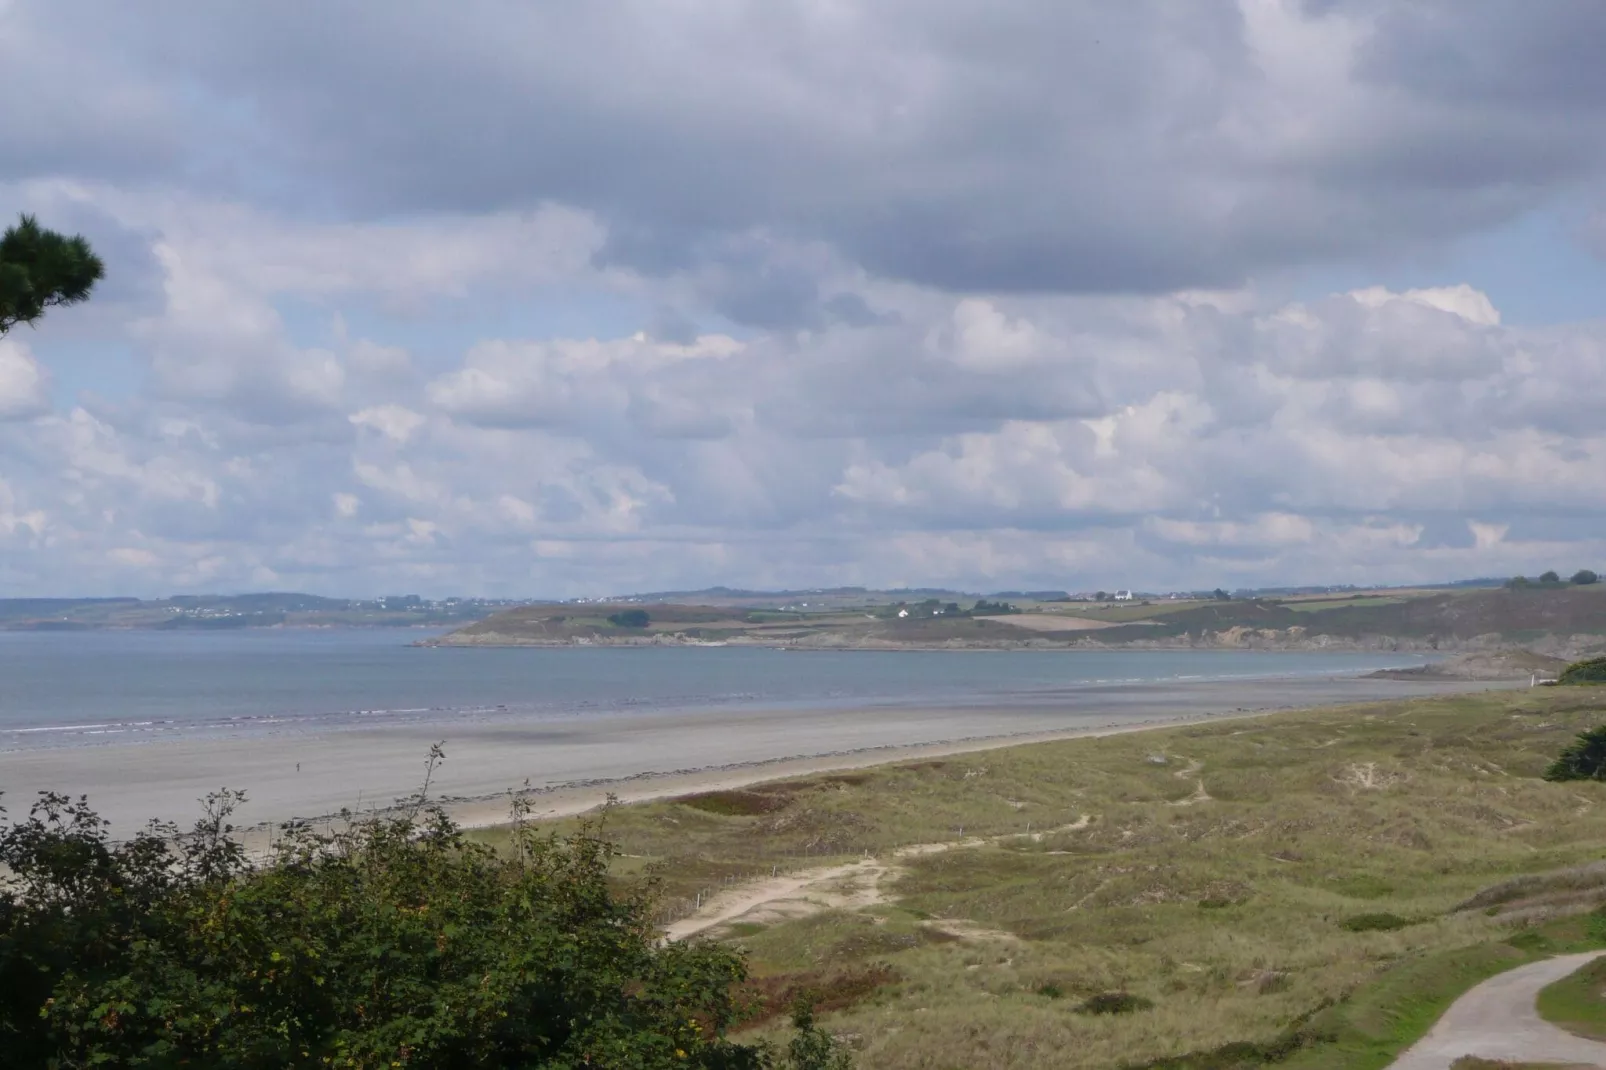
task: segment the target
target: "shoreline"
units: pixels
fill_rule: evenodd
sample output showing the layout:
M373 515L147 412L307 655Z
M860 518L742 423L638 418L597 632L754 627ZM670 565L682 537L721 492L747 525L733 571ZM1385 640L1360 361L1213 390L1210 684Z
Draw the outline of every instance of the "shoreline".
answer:
M38 790L89 795L89 804L112 822L114 835L127 835L153 817L187 825L199 815L199 799L221 788L242 788L249 795L236 820L243 829L387 808L418 789L428 748L445 737L446 761L435 777L432 793L467 828L506 822L511 791L527 792L537 818L553 818L584 812L604 803L610 793L627 802L727 788L796 775L1054 740L1173 726L1237 716L1527 685L1440 679L1389 680L1348 675L1115 684L1023 701L983 700L963 706L757 708L738 706L604 717L512 718L455 723L421 722L328 731L288 729L274 736L154 739L128 746L38 748L0 753L0 788L9 811L19 814Z
M1171 718L1047 731L984 736L906 744L893 744L826 753L790 756L667 772L648 772L600 781L550 785L517 793L533 803L529 820L549 820L582 815L607 805L610 795L621 806L692 794L730 790L801 776L869 768L909 761L1081 738L1095 738L1197 724L1262 717L1307 707L1281 707L1219 713L1186 714ZM472 799L442 800L444 809L465 829L493 827L511 823L507 813L511 792ZM557 800L555 805L542 807L539 800ZM492 818L488 808L501 807Z
M611 800L623 806L691 794L732 790L795 777L863 769L910 761L1084 738L1099 738L1201 724L1252 719L1287 713L1335 709L1367 702L1368 698L1316 706L1292 705L1217 712L1206 711L1133 722L1114 722L1091 726L870 747L826 753L790 756L667 772L647 772L604 780L552 785L516 792L532 804L528 819L538 821L577 816L600 809ZM442 799L443 808L465 829L496 827L512 823L508 810L512 791L469 799ZM1521 681L1469 680L1433 680L1441 686L1419 697L1527 688Z
M799 640L770 640L747 638L705 640L672 633L639 636L551 639L528 639L496 634L459 637L457 632L413 642L410 646L433 649L537 649L541 650L703 648L764 649L794 652L972 652L995 651L1047 652L1196 651L1253 653L1344 653L1397 654L1421 657L1448 656L1497 648L1474 641L1444 643L1439 640L1413 640L1381 635L1372 640L1322 636L1283 640L1259 636L1243 641L1161 638L1106 642L1095 637L1103 628L1040 633L1030 638L988 639L903 640L818 638ZM1042 637L1055 634L1076 637L1058 640Z

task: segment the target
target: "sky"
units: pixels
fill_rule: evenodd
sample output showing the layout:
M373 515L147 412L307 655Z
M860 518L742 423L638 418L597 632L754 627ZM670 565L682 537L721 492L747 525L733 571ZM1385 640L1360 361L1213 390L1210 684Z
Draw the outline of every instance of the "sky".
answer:
M948 586L966 589L1169 589L1421 582L1606 566L1606 64L1606 6L1590 0L1129 0L1094 5L1034 0L467 0L451 3L216 4L210 0L0 0L0 211L88 237L108 266L94 299L0 338L0 596L138 595L278 589L341 595L579 596L698 587Z

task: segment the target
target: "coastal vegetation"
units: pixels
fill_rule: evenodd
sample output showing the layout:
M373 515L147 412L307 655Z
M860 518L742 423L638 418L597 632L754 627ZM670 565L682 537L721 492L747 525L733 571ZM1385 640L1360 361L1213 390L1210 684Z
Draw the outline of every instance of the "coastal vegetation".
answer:
M1544 779L1557 782L1587 780L1606 780L1606 726L1597 726L1579 734L1577 738L1566 747L1544 773Z
M1606 657L1596 657L1571 664L1557 677L1557 683L1565 685L1606 683Z
M0 831L0 1044L16 1066L664 1066L824 1068L1104 1067L1144 1070L1383 1067L1467 987L1503 969L1558 952L1606 945L1606 866L1596 859L1606 828L1606 783L1546 781L1545 770L1604 718L1595 689L1547 688L1314 710L1015 747L765 783L604 810L588 819L532 823L532 796L515 796L510 826L465 832L427 803L428 784L399 811L281 829L265 859L247 858L230 823L238 794L216 796L194 830L157 827L119 844L85 802L48 795Z
M1567 977L1548 986L1540 992L1536 1007L1541 1017L1577 1035L1599 1040L1606 1040L1606 960L1596 959Z
M1606 826L1606 784L1546 782L1542 774L1578 733L1600 725L1604 711L1594 690L1553 688L1319 710L1005 749L762 784L745 789L615 808L607 815L618 880L651 872L660 883L659 920L684 939L743 949L760 992L817 991L823 1028L859 1048L861 1065L890 1068L969 1067L1321 1068L1385 1066L1469 986L1498 971L1557 952L1606 945L1606 869L1596 861ZM1133 997L1129 1013L1084 1013L1090 1002L1113 992ZM506 833L488 830L475 837L499 845Z
M645 629L650 625L651 621L650 615L643 609L627 609L611 615L607 618L608 622L615 627L623 629Z
M0 836L0 1046L7 1068L112 1067L572 1068L576 1067L836 1070L847 1065L843 1048L814 1026L806 1000L795 1009L797 1028L784 1052L729 1038L729 1030L748 1013L741 954L717 944L660 944L650 919L650 883L621 887L608 876L616 849L585 827L555 837L519 824L501 854L467 840L442 811L417 803L397 815L359 817L324 832L302 824L285 829L265 864L252 865L228 821L240 792L210 798L206 816L188 835L159 825L122 844L109 841L104 823L84 801L47 794Z

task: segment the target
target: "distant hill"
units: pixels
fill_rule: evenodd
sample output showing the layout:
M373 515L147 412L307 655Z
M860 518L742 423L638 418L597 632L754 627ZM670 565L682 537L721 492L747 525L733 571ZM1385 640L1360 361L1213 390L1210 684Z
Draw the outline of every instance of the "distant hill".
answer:
M649 602L531 604L497 613L442 638L443 645L522 645L719 643L815 648L979 647L1034 648L1140 645L1223 647L1455 650L1489 643L1527 646L1547 641L1558 650L1606 645L1606 587L1577 587L1357 594L1334 598L1155 601L1128 603L1040 603L1023 614L974 609L974 599L908 598L906 612L888 604L835 606L816 592L797 607L769 607ZM631 607L648 614L646 626L619 624Z
M108 598L36 598L0 599L0 630L75 631L102 629L171 630L221 630L281 626L449 626L477 620L509 604L473 599L424 600L414 596L367 600L338 599L291 592L262 592L233 595L176 595L166 599Z
M1490 635L1521 644L1550 636L1606 635L1606 592L1597 587L1584 587L1475 590L1464 593L1432 594L1395 601L1356 599L1356 605L1302 610L1294 603L1258 599L1217 602L1149 618L1143 626L1130 626L1101 632L1098 639L1107 642L1153 640L1162 637L1200 639L1238 629L1351 639L1386 637L1428 644L1452 644Z

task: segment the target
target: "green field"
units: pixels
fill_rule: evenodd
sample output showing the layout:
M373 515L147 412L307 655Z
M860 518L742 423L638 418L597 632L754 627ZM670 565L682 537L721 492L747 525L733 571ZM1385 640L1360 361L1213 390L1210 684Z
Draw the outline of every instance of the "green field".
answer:
M1597 960L1541 991L1537 1005L1540 1015L1547 1020L1575 1034L1593 1039L1606 1040L1606 962Z
M1071 603L1064 607L1055 606L1050 612L1102 621L1129 622L1146 620L1208 604L1197 600L1156 600L1149 603L1137 602Z
M954 602L959 612L931 614L932 607L911 600L909 617L899 619L892 604L809 608L664 604L532 604L500 612L440 639L441 644L517 645L727 643L820 648L1064 648L1130 643L1205 646L1305 647L1325 636L1340 648L1358 642L1369 648L1453 651L1485 645L1491 635L1514 647L1545 639L1564 641L1574 657L1606 648L1606 602L1595 585L1588 587L1543 587L1455 592L1409 590L1284 599L1154 600L1147 602L1021 602L1025 615L984 613L972 617L973 601ZM623 611L648 612L652 621L646 629L617 626L609 618ZM1027 624L1055 618L1103 623L1101 628L1040 629Z
M1494 971L1552 951L1589 945L1601 935L1589 908L1606 894L1606 877L1513 880L1594 861L1606 836L1606 784L1547 784L1537 774L1576 731L1606 719L1600 692L1545 690L1336 709L1006 749L610 810L604 827L625 852L620 879L656 875L667 922L771 874L802 874L802 891L705 933L745 947L766 1000L807 989L820 996L828 1028L853 1038L866 1068L1251 1066L1276 1056L1287 1067L1381 1067L1462 989ZM1153 1005L1127 1014L1087 1014L1078 1009L1099 993L1132 993ZM808 875L834 865L839 876L807 885Z
M1282 603L1289 609L1299 612L1315 612L1323 610L1351 607L1360 607L1390 605L1398 604L1407 600L1401 597L1378 596L1354 598L1305 600L1301 601L1290 601Z

